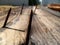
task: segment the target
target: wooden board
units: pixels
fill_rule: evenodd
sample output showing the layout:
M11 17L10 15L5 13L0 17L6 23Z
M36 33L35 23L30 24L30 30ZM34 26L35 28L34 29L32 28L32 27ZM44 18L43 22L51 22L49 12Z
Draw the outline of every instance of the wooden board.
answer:
M52 14L40 9L36 9L36 13L35 11L36 15L33 16L32 25L31 36L30 45L34 44L39 45L60 45L60 18L54 15L52 15ZM32 42L32 43L31 44L31 42Z
M29 15L31 11L32 7L30 6L24 6L22 11L23 13L21 14L25 15L23 14L28 15Z
M29 20L30 20L30 13L31 13L31 9L26 7L27 9L24 11L24 13L20 14L20 7L17 9L15 8L12 9L12 12L10 13L10 16L8 20L6 27L9 27L9 28L0 28L0 45L20 45L26 41L27 31L28 30ZM17 29L16 31L15 29ZM22 31L20 31L21 29ZM16 10L15 9L16 9ZM27 12L26 11L27 11ZM29 11L29 12L28 12ZM12 20L13 19L13 20ZM11 23L12 22L12 23ZM24 31L24 32L23 32Z
M18 45L24 43L26 36L26 32L17 31L15 30L5 28L1 28L0 31L0 45Z
M5 9L7 8L0 7L0 29L4 24L5 20L9 10L9 8Z
M3 26L5 21L6 17L8 14L9 9L12 8L13 11L11 11L13 15L16 11L17 13L16 8L17 8L19 12L19 7L20 9L22 8L18 6L12 7L14 6L0 6L0 28ZM13 18L9 18L8 22L9 22L15 17L17 16L12 16L14 15L10 16L11 17ZM15 9L15 12L14 11Z
M16 18L11 21L10 24L9 24L5 26L8 27L15 29L21 30L26 30L27 29L28 25L27 23L29 23L29 21L31 9L27 8L28 9L23 9L23 12L21 16L19 11L18 14L17 12ZM27 21L26 22L26 20L27 20ZM18 27L17 28L17 26L18 26ZM25 29L25 28L26 28L26 29Z
M12 21L19 15L21 11L21 7L17 7L19 8L11 8L11 13L10 11L9 17L7 23L8 24Z
M41 5L41 9L47 11L47 12L59 17L60 17L60 12L52 10L46 7L42 6Z

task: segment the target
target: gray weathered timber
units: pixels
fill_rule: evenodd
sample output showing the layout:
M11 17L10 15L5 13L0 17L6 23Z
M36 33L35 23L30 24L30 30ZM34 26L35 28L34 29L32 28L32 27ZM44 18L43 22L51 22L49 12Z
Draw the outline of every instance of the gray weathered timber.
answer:
M60 18L44 10L40 9L36 9L36 10L35 14L37 14L33 16L32 25L31 34L29 35L31 35L29 44L31 45L35 44L36 45L60 45Z

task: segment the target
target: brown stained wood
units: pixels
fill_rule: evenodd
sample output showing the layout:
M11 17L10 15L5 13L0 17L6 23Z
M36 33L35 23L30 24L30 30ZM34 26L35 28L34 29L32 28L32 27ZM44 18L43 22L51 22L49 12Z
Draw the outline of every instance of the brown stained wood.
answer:
M48 4L48 6L47 7L54 10L59 11L60 11L60 4Z

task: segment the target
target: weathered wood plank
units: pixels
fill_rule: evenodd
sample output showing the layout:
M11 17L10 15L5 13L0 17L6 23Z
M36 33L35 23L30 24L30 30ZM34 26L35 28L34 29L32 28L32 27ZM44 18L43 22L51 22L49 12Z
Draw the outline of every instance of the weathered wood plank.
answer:
M19 8L13 8L12 7L11 12L8 19L7 23L11 22L12 21L19 15L21 11L21 7L17 7ZM11 17L12 17L12 18L11 19Z
M54 37L54 39L56 39L57 42L58 42L58 45L60 42L59 40L60 38L59 37L60 35L59 35L60 33L57 30L59 30L60 28L58 27L58 24L60 24L60 23L59 23L60 21L59 21L59 17L56 17L54 15L52 15L45 12L43 13L44 12L40 13L41 11L40 12L38 11L37 13L40 14L36 16L38 17L39 21L43 22L47 27L48 28L48 31L47 32L49 31L50 33L52 33L53 37ZM58 18L55 20L55 18ZM54 21L52 21L53 19ZM57 23L58 20L58 23ZM38 12L39 12L39 13ZM56 34L56 35L55 35Z
M33 32L31 34L31 38L34 39L35 41L38 41L36 43L40 45L44 45L45 44L45 45L49 45L46 43L46 40L43 38L43 36L41 35L41 32L39 30L41 30L41 29L39 29L40 27L38 27L39 23L37 23L37 20L36 20L37 18L34 16L33 18L35 18L32 20L32 30L31 31ZM35 19L36 18L36 19ZM34 43L35 43L35 42Z
M34 23L34 26L35 28L33 28L33 31L31 35L32 35L32 37L34 40L39 40L37 41L38 44L38 41L40 41L41 43L39 43L39 44L43 45L44 43L45 45L52 45L54 44L57 45L57 42L55 41L49 32L47 34L45 30L46 30L46 26L43 25L43 23L41 24L41 22L38 21L37 17L35 17L35 22L33 22ZM34 30L37 30L34 32ZM38 39L37 37L39 37ZM40 37L42 37L41 39ZM34 35L36 35L34 36ZM42 35L40 36L40 35ZM35 22L36 22L36 23ZM36 38L35 37L36 37ZM35 39L34 38L35 38ZM43 40L43 41L42 41ZM43 42L43 43L42 43Z
M21 16L20 13L21 12L18 12L16 18L10 22L10 24L9 24L5 27L9 27L15 29L22 30L26 30L28 26L30 15L31 11L32 10L27 8L28 10L25 10L24 14L25 13L24 15L23 12ZM29 11L29 14L28 12ZM26 20L27 20L27 21L26 22ZM11 24L11 23L12 23L13 24Z
M0 8L0 29L2 27L5 21L6 17L8 13L9 7L8 9L1 7Z
M44 41L47 41L48 45L54 45L52 44L57 45L57 42L56 41L52 36L48 30L49 30L40 20L40 26L42 30L41 31L42 35L43 33L43 38L44 36L46 40Z
M31 13L31 9L30 8L29 9L27 8L28 10L26 10L24 11L24 14L22 13L22 15L20 15L20 10L19 9L15 11L14 10L11 12L11 14L10 14L11 16L9 18L8 22L7 23L6 27L12 28L12 29L8 29L8 28L2 28L0 29L0 38L1 40L0 40L0 43L1 45L18 45L24 43L26 41L27 29L28 29L29 21L30 20L30 13ZM25 32L18 31L18 30L24 30ZM14 22L12 24L10 24L11 22ZM13 29L18 29L18 30L13 30ZM12 19L10 19L12 16L13 20ZM17 12L17 14L14 13ZM12 15L12 13L15 15ZM28 13L28 11L30 12ZM13 16L15 17L13 18ZM27 11L27 12L26 11ZM16 15L16 16L15 16ZM16 17L16 18L15 18ZM8 23L9 22L9 23Z
M34 18L32 22L32 33L31 33L31 38L32 38L32 40L34 40L34 42L37 41L38 44L37 45L60 45L60 31L59 30L60 30L60 18L54 15L52 15L52 14L40 9L36 9L36 12L35 13L36 15L34 15ZM41 43L38 43L38 41ZM37 41L37 40L39 40ZM37 38L38 37L38 38ZM41 37L42 37L42 38Z
M22 14L29 15L31 11L32 7L30 6L24 6L22 12Z
M13 9L20 7L18 6L13 7L15 6L0 6L0 29L2 27L5 21L7 15L10 8L15 8Z
M1 29L0 30L0 37L1 41L0 39L0 45L18 45L22 43L24 43L26 36L26 32L22 32L10 29L3 28Z

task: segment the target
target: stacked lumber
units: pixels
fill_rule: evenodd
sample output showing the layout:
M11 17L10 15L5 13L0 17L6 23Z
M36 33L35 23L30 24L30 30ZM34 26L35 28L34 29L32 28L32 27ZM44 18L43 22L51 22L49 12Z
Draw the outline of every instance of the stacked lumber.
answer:
M7 28L0 28L0 45L20 45L26 41L27 32L30 18L31 8L25 7L27 8L22 10L24 10L21 15L20 12L21 8L20 7L18 8L12 8L9 19L8 20L6 27L9 27ZM12 25L11 23L12 21ZM9 22L9 23L8 24L8 22Z
M39 45L60 45L60 18L54 15L52 15L52 14L40 9L36 9L36 13L35 11L36 15L33 16L32 25L31 34L31 38L29 39L31 39L29 44L32 45L32 44Z

